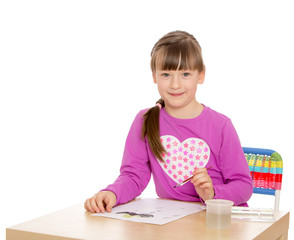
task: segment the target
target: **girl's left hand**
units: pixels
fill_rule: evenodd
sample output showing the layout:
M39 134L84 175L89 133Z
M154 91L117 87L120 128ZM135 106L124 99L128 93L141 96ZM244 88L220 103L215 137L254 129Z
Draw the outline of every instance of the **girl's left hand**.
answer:
M215 194L212 181L209 175L208 176L207 169L205 168L199 168L193 172L194 177L191 180L191 182L194 186L196 191L201 198L205 201L213 198Z

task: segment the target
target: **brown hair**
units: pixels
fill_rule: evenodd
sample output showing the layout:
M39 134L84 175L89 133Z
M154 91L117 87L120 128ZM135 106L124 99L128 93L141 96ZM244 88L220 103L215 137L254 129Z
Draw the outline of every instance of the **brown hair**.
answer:
M183 31L174 31L165 35L160 39L156 43L153 48L151 52L151 70L154 75L158 69L163 70L197 70L200 72L204 71L204 66L202 57L201 48L198 42L193 35ZM165 150L161 143L160 137L159 126L159 114L160 108L156 106L149 109L144 115L144 120L142 130L142 136L144 139L146 135L151 150L157 159L163 161L162 154ZM160 103L164 108L164 100L160 99L155 103Z

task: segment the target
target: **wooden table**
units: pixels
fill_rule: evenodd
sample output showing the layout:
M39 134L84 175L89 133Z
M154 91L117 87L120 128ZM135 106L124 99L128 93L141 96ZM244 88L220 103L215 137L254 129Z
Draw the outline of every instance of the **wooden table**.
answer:
M277 221L273 223L249 222L242 222L232 221L231 228L226 230L214 230L206 228L205 222L206 218L205 211L199 212L162 226L142 223L138 223L102 217L93 216L84 210L82 203L51 214L20 224L11 227L6 229L6 240L55 240L76 239L131 240L152 240L156 239L165 240L179 239L183 240L196 239L235 239L242 240L261 239L265 240L280 239L287 239L289 224L289 212L276 211L275 214Z

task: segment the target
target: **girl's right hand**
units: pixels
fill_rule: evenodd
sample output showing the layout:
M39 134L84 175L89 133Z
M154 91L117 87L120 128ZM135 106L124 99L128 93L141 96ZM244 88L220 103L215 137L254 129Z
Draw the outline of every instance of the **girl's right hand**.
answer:
M92 212L92 213L96 212L97 213L104 213L106 209L107 212L111 212L112 208L116 203L116 196L113 192L109 191L101 191L97 193L91 198L87 199L85 203L84 204L84 208L88 211Z

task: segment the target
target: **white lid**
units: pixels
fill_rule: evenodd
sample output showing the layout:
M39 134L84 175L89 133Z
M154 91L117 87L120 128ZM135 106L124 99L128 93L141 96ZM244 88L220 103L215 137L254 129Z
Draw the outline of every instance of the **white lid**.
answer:
M231 213L231 207L232 207L234 203L232 201L221 199L212 199L205 201L206 205L206 211L209 213L222 214Z

